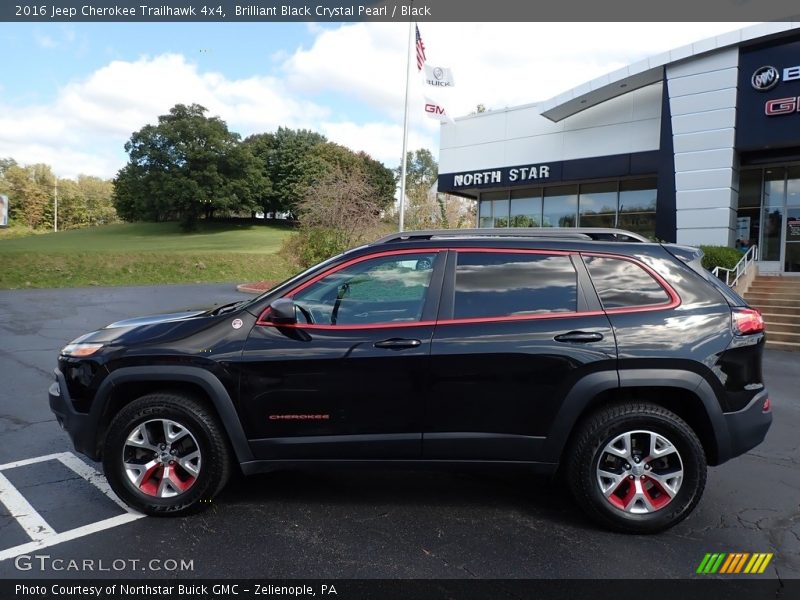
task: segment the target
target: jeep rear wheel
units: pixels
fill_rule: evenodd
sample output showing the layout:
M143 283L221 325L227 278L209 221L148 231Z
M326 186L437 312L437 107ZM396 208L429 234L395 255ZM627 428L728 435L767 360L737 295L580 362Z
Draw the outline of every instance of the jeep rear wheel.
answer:
M706 481L706 463L704 451L694 431L679 417L663 407L647 403L625 403L607 407L593 414L578 427L567 458L567 473L570 486L577 501L588 515L604 526L619 531L633 533L652 533L669 528L686 518L700 500Z
M224 433L216 418L204 405L188 396L175 393L153 393L142 397L125 406L112 420L104 443L103 454L104 471L111 487L120 498L135 509L150 515L182 515L204 507L222 489L230 473L230 455Z

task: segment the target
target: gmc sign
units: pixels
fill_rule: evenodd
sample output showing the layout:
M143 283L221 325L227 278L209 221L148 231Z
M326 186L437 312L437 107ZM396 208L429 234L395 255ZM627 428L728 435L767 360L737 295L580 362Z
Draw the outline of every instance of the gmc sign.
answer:
M765 114L768 116L773 116L789 114L800 112L800 96L798 97L793 96L791 97L769 100L765 104Z

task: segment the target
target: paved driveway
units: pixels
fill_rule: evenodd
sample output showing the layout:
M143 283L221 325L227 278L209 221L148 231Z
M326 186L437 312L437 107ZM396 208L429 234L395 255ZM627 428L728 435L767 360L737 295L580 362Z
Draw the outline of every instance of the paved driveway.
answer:
M800 354L767 351L765 369L776 421L765 443L752 452L711 471L704 497L696 512L676 528L657 536L622 536L598 530L583 518L561 487L520 474L455 472L441 473L400 471L280 473L234 480L205 513L184 519L135 518L109 498L90 464L75 462L67 436L58 428L47 407L46 396L57 351L66 342L84 332L126 317L243 298L229 286L201 285L54 290L0 291L0 484L13 504L27 502L53 531L42 530L42 523L0 506L0 553L30 542L31 533L58 543L27 555L50 555L32 562L0 559L0 576L133 576L149 570L148 576L213 577L464 577L691 577L706 552L775 552L765 577L800 577L800 400L797 381ZM94 572L54 570L53 559L93 560Z

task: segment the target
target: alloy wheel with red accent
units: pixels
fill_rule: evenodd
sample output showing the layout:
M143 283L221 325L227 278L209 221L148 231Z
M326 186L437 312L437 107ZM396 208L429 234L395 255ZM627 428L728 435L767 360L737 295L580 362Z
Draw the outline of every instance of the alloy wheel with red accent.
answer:
M597 482L601 492L611 505L620 510L634 514L650 513L665 508L679 492L683 479L683 464L679 453L674 445L664 436L651 431L635 430L618 435L606 445L600 456L597 467Z
M114 492L125 502L141 512L154 516L184 514L209 506L209 501L222 489L230 473L231 455L224 429L209 404L185 394L176 392L155 392L134 400L118 412L109 426L103 448L104 472Z
M565 470L574 496L586 513L596 521L609 528L628 533L652 533L669 528L686 517L700 500L706 479L706 462L704 449L692 428L679 416L662 406L647 402L612 403L596 411L583 420L572 437Z
M195 438L186 427L170 419L153 419L136 425L128 436L123 451L123 459L126 473L130 482L145 494L161 498L174 497L187 491L196 481L201 469L201 451Z

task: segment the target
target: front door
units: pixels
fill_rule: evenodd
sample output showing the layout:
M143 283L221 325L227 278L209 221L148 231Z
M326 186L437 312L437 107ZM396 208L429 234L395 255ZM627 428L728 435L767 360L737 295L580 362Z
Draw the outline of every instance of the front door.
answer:
M241 407L250 444L258 459L303 459L416 458L420 457L423 401L429 374L429 356L445 253L402 250L394 254L360 257L336 267L287 294L296 305L297 323L282 325L270 322L268 313L260 319L248 338L242 358Z

